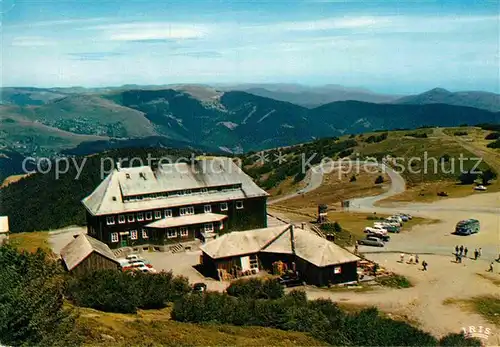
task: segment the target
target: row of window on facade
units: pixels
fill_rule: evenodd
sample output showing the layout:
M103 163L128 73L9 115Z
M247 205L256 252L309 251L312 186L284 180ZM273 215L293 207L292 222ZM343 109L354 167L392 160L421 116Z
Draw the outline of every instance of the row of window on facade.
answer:
M182 237L188 237L189 234L188 227L180 227L178 235L177 229L173 228L167 229L166 238L177 238L179 234L181 238ZM214 232L214 227L213 223L204 223L204 232ZM131 240L138 240L138 230L131 230L128 234ZM111 237L111 242L119 242L119 232L110 233ZM142 229L142 239L148 239L147 229Z
M151 199L160 198L181 196L194 194L205 193L216 193L241 189L241 185L234 185L227 187L217 187L209 188L193 189L195 190L189 189L176 191L164 192L148 194L132 196L128 196L123 198L124 201L134 201L146 199Z
M145 221L153 220L153 211L149 211L147 212L139 212L135 214L121 215L118 216L118 224L123 224L127 222L131 223L137 221ZM154 219L160 219L163 217L167 218L172 216L172 209L165 209L163 215L161 210L154 211ZM194 207L192 206L180 208L180 216L194 215ZM116 221L115 220L115 216L108 216L106 219L106 225L114 225ZM227 202L222 202L224 203L220 203L220 211L228 211L228 206ZM212 213L212 205L204 205L204 213ZM243 209L243 201L236 201L236 209Z

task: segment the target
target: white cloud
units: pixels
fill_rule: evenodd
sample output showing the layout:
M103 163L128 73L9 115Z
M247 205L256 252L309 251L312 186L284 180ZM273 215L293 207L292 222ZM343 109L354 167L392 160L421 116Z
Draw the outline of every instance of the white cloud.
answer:
M246 26L242 28L259 31L278 32L308 32L334 30L345 30L362 33L367 31L374 32L387 32L400 33L423 32L446 32L454 30L463 30L465 25L487 25L494 24L498 25L500 18L498 15L494 16L427 16L405 15L395 16L342 16L303 21L292 21Z
M48 39L44 37L36 36L27 36L23 37L16 37L12 40L10 45L12 46L23 47L37 47L50 46L54 46L57 44L55 41Z
M147 22L143 23L135 23L102 25L87 27L86 30L95 30L101 33L102 37L105 39L113 41L132 41L151 40L174 39L189 39L205 37L210 31L209 27L205 25L190 24L180 23Z

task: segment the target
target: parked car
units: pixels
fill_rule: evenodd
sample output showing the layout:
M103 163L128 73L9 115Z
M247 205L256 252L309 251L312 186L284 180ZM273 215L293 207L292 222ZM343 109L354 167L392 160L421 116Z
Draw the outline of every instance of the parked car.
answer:
M279 283L282 285L286 287L290 287L301 286L306 284L300 277L292 275L282 275L279 279Z
M388 232L391 233L399 233L401 229L399 226L391 225L389 225L385 227Z
M479 185L475 187L474 190L479 191L486 191L487 189L486 187L482 185Z
M367 238L370 237L376 238L385 242L386 242L390 241L390 237L389 235L373 234L369 234L368 233Z
M390 217L384 220L388 222L396 223L400 226L403 226L403 222L402 219L393 217Z
M409 219L409 217L403 214L397 214L396 216L402 219L403 222L407 222Z
M384 247L384 242L383 242L377 238L372 236L369 236L364 239L362 239L358 240L358 244L362 245L378 247Z
M411 215L407 213L399 213L396 215L403 217L403 216L407 218L407 220L411 220L412 219L412 215Z
M389 232L387 230L381 227L367 227L364 229L364 233L375 233L385 235Z
M152 266L149 262L144 259L137 259L133 260L129 260L130 267L138 264L140 265L142 264L150 268L152 268Z
M195 283L193 286L193 292L197 292L201 293L206 292L207 288L207 285L205 283L199 282L200 283Z
M398 225L397 225L393 223L375 223L374 226L377 227L381 227L391 233L399 233L400 231L399 223Z

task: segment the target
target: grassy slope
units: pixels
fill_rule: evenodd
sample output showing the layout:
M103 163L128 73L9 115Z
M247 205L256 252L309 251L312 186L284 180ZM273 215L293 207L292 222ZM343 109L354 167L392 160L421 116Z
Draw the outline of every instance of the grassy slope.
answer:
M106 313L81 307L79 322L81 334L83 335L87 346L149 346L153 345L172 346L215 346L226 345L249 346L318 346L323 344L304 333L288 332L269 328L255 327L239 327L223 325L195 324L175 322L170 319L170 308L159 310L138 311L138 315Z
M400 131L390 132L388 140L378 143L364 145L358 149L361 154L378 156L382 153L388 153L394 156L413 157L423 157L426 152L428 158L439 158L446 153L452 158L458 158L461 154L467 158L478 157L484 159L478 169L481 170L490 167L500 172L500 151L486 148L488 142L483 138L490 132L476 128L470 127L468 128L426 129L419 129L418 132L424 132L428 134L428 138L411 138L404 135L415 131ZM450 197L464 197L475 193L472 186L457 184L458 173L453 174L443 173L439 163L437 174L434 170L434 163L429 161L427 174L414 174L404 171L403 176L407 182L407 191L397 196L384 200L384 202L411 201L431 201L442 198L436 195L441 191L447 192ZM473 142L466 142L462 137L450 136L456 131L468 131L472 136ZM487 189L491 192L500 191L500 180L495 180ZM471 169L475 164L476 160L464 161L464 169ZM418 163L412 170L417 171L424 167ZM457 159L455 163L456 172L460 172L460 166ZM444 165L446 171L450 170L451 162Z
M402 174L406 181L408 190L404 193L384 201L429 201L438 199L437 192L446 191L450 197L457 197L466 196L474 193L472 186L457 184L460 170L460 155L466 158L482 157L483 161L479 167L479 171L491 167L500 172L500 150L485 148L489 141L484 140L484 136L490 132L471 127L469 128L455 128L461 130L468 129L474 134L474 141L464 144L463 139L445 135L446 133L453 132L455 127L443 132L439 129L423 129L388 132L388 138L382 142L367 143L366 139L372 135L376 136L382 134L378 132L355 136L358 144L350 158L362 160L368 157L373 157L380 161L383 156L390 155L399 159L397 163L403 166ZM356 189L346 189L344 183L339 182L335 185L316 192L316 200L327 200L328 204L334 201L339 201L358 196L376 195L377 191L373 187L352 185ZM301 189L300 183L294 184L293 179L289 178L269 190L272 196L283 195ZM465 170L473 168L477 160L465 160L463 166ZM500 180L496 180L487 190L492 191L500 191ZM287 158L299 157L301 148L297 147L292 153L287 154ZM307 200L300 202L295 199L286 202L286 206L292 206L297 203L303 205L304 201L308 204ZM439 159L446 154L453 159L442 164ZM415 133L428 135L426 138L407 136ZM413 166L410 161L411 157L422 158L421 162L414 160ZM342 136L339 141L346 141L350 136ZM260 181L265 181L267 173L260 177ZM427 166L427 171L422 174L420 171L424 171Z
M14 246L20 250L31 252L35 252L39 248L46 250L50 250L49 241L48 243L49 236L49 232L28 232L24 233L16 233L10 234L9 239L9 243Z
M150 122L144 117L142 113L132 109L118 105L109 100L98 96L84 95L72 95L65 98L57 100L41 106L28 108L24 110L24 114L29 118L33 120L39 120L45 124L57 127L61 129L77 133L86 134L95 134L112 136L117 137L138 137L155 135L155 132ZM116 135L112 134L116 130Z
M296 209L308 213L316 213L318 204L325 204L329 206L340 206L340 201L351 199L357 197L377 195L384 192L390 179L387 175L382 175L385 179L386 184L375 184L375 179L383 173L376 173L360 172L357 176L356 181L350 183L351 174L344 174L337 171L324 176L323 182L320 187L313 191L278 204L277 206L283 206L292 209Z
M61 150L61 149L73 147L84 141L105 140L109 138L100 136L76 134L52 127L21 117L9 108L1 108L2 116L0 119L2 139L0 139L0 146L5 146L9 148L13 148L22 153L32 154L34 152L39 155L43 155L52 154Z
M449 299L445 300L444 304L450 305L451 304L459 305L469 311L477 313L484 317L488 321L500 328L500 296L496 295L485 295L483 296L478 296L468 299Z

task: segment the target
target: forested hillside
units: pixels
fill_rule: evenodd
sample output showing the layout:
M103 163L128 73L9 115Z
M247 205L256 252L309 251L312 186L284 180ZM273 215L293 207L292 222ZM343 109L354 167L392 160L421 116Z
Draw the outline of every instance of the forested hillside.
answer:
M192 151L173 149L149 148L151 149L125 149L115 150L88 157L75 158L77 165L71 164L68 172L57 178L54 170L50 170L47 174L37 173L24 178L19 181L0 190L0 214L9 216L11 232L25 232L60 228L69 225L85 225L85 210L80 201L92 192L102 180L101 173L101 163L105 164L103 168L109 170L108 163L119 158L141 158L146 166L148 154L155 158L166 157L176 158L180 156L190 158ZM84 160L83 168L79 177L77 167L81 167ZM123 166L127 166L128 162L124 162ZM136 160L135 165L141 164ZM60 166L65 168L65 163Z

